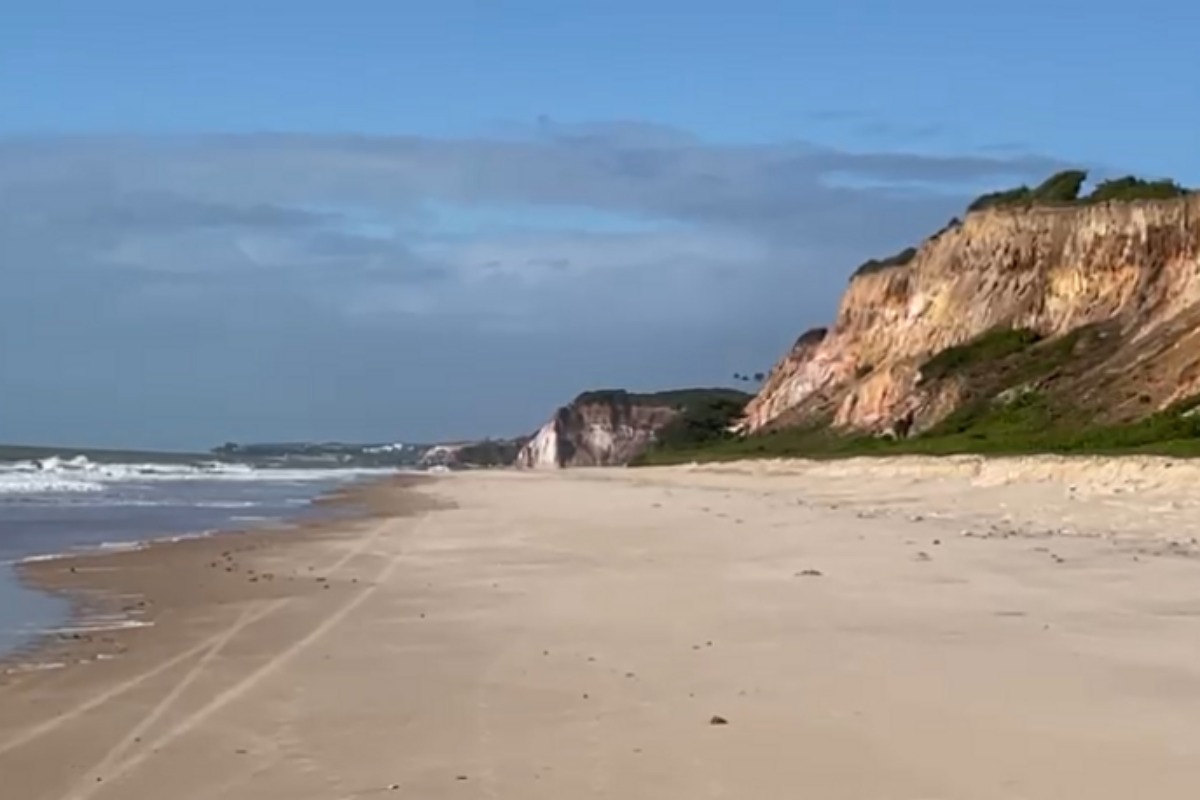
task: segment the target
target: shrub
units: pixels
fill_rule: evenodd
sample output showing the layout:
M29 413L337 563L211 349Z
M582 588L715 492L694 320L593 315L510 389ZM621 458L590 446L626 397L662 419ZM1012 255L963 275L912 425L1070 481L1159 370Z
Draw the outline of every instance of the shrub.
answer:
M749 399L749 395L738 390L725 388L689 388L645 393L631 392L620 389L606 389L585 391L574 399L573 404L604 403L615 405L655 405L681 408L713 398L726 398L744 402Z
M1098 184L1086 200L1094 203L1098 202L1170 199L1186 195L1188 191L1170 179L1148 181L1132 176L1126 176L1121 178L1105 181Z
M991 362L1021 351L1038 342L1041 338L1037 332L1027 329L997 329L985 333L966 343L944 349L925 362L920 369L921 381L931 381L946 377L980 362Z
M916 248L910 247L882 259L870 259L859 266L854 272L852 278L880 271L891 267L902 266L912 261L918 252Z
M1087 172L1082 170L1066 170L1053 175L1033 190L1023 185L1016 188L988 193L977 198L968 206L968 211L976 211L988 208L1005 207L1027 207L1049 205L1067 205L1102 202L1171 199L1186 195L1190 192L1171 179L1145 180L1132 175L1100 182L1089 195L1080 198L1080 191L1087 178Z
M726 397L711 397L687 406L669 423L660 430L656 438L659 447L684 449L730 438L729 428L739 420L747 401Z
M497 440L487 439L466 445L460 449L457 455L457 459L460 464L486 467L511 465L515 462L517 455L526 442L526 437L517 439Z
M1023 185L1014 189L996 191L984 194L975 199L968 207L968 212L979 211L987 208L1032 205L1032 192L1027 186Z
M1034 203L1061 204L1070 203L1077 200L1083 184L1087 178L1087 172L1082 170L1067 170L1056 174L1047 179L1032 192Z

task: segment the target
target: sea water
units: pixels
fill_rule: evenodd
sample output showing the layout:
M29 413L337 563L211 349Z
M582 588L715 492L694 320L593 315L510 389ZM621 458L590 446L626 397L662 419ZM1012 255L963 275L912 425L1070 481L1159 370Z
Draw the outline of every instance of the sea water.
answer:
M98 464L81 457L53 459L0 462L0 655L33 642L39 634L65 624L70 610L66 600L31 589L17 578L16 569L21 561L85 551L130 547L154 539L248 528L312 513L313 499L350 482L389 473L385 470L257 468L246 464L209 463L191 464L119 463Z

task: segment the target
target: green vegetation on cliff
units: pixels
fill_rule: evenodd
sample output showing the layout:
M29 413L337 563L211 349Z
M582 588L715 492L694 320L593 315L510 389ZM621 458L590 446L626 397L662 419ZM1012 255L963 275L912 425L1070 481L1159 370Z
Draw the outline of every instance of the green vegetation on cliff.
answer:
M1131 176L1127 176L1122 178L1101 182L1088 197L1087 201L1094 202L1149 200L1161 200L1177 198L1189 194L1190 190L1184 188L1173 181L1168 179L1148 181Z
M897 266L902 266L910 262L917 254L917 249L910 247L892 255L881 259L871 259L863 263L854 271L853 275L858 276L868 274Z
M689 388L645 393L631 392L619 389L606 389L585 391L575 398L572 405L609 403L607 404L660 406L678 408L685 408L714 399L723 399L748 401L750 395L738 390L720 387L711 388Z
M1079 193L1087 177L1087 172L1080 170L1069 170L1053 175L1033 190L1023 185L1017 188L993 192L980 196L968 206L968 211L976 211L986 208L1006 206L1058 205L1076 202L1079 198Z
M636 464L647 465L771 458L831 458L856 456L916 454L935 455L966 454L1005 455L1040 453L1073 454L1155 454L1182 457L1200 457L1200 415L1189 413L1200 405L1200 398L1192 399L1139 421L1104 425L1079 424L1069 410L1037 391L1017 395L1011 402L976 407L963 414L957 414L927 433L901 440L862 435L846 436L820 425L784 429L747 437L726 439L705 445L682 448L660 447L646 453Z
M750 397L746 395L739 396L717 395L699 399L683 408L679 415L658 432L655 446L667 449L683 449L709 445L733 439L730 429L739 420Z
M511 439L486 439L468 444L459 449L454 462L462 466L495 467L512 465L515 461L518 453L530 437L519 437Z
M989 193L979 197L969 205L968 211L976 211L988 208L1009 207L1062 206L1109 202L1127 202L1141 200L1160 200L1176 198L1189 194L1188 190L1169 179L1147 180L1131 176L1103 181L1097 184L1091 193L1080 197L1080 192L1088 174L1081 170L1068 170L1053 175L1037 187L1032 189L1026 186Z
M943 350L921 365L921 383L952 382L960 389L957 410L923 433L899 439L835 431L824 421L742 437L729 436L703 443L678 445L666 442L646 454L639 463L658 464L784 457L827 458L867 455L1025 454L1030 453L1091 454L1140 453L1200 457L1200 397L1191 398L1138 420L1101 422L1090 410L1081 407L1074 391L1074 378L1101 362L1109 351L1116 333L1106 325L1086 326L1059 337L1044 340L1028 329L990 331L970 342Z
M993 362L1026 349L1040 340L1040 336L1034 331L1023 329L1002 329L986 333L967 343L947 348L926 361L920 370L922 382L932 381L945 378L980 363Z

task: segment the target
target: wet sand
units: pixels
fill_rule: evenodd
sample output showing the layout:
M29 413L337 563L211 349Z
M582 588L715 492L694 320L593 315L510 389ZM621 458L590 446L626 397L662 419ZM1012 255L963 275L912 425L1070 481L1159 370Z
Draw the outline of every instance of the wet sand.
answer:
M371 515L297 531L214 537L124 553L35 564L28 577L45 585L102 593L152 625L56 643L37 658L68 662L60 669L11 673L0 680L0 796L18 798L354 798L358 797L887 798L1191 798L1200 784L1200 588L1198 467L1143 460L1067 462L1045 458L994 462L908 459L819 465L779 464L541 474L481 472L371 490Z

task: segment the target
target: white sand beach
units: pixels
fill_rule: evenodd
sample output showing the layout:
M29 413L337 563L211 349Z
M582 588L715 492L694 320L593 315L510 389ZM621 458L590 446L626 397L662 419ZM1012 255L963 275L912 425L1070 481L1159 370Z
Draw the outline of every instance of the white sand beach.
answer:
M757 464L552 473L476 472L369 489L373 516L299 530L187 541L130 552L41 562L27 568L30 581L67 590L101 590L144 605L149 625L50 644L32 659L66 664L59 669L11 669L0 678L0 797L24 800L333 800L343 798L812 798L848 800L1194 798L1200 776L1200 466L1152 459L962 459Z

